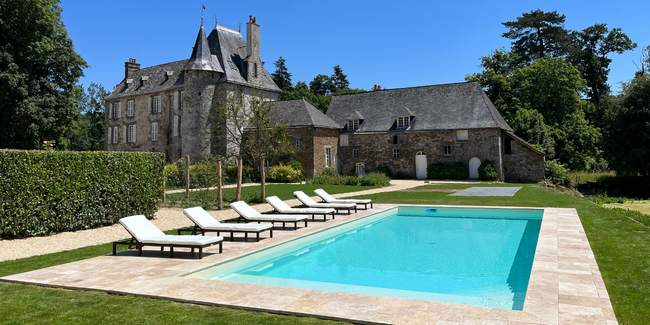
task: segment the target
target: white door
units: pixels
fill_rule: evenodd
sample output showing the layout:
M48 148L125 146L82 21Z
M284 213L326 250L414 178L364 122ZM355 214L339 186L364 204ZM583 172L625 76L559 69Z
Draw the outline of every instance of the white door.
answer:
M475 158L470 159L469 164L469 177L473 179L479 178L479 176L478 169L481 164L481 162L479 158L473 157Z
M427 164L426 155L422 152L418 152L416 156L416 175L417 179L426 179L427 177Z

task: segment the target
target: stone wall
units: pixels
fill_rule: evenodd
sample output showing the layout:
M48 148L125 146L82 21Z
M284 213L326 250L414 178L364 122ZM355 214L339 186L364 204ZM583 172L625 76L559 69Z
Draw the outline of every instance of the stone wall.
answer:
M503 159L505 181L520 182L538 182L544 180L545 173L544 170L544 156L540 155L513 139L511 142L511 154L504 154Z
M293 159L301 163L303 170L303 174L305 178L313 178L314 174L314 143L313 138L314 128L304 127L302 128L289 128L287 131L287 140L291 142L292 147L294 150L294 154ZM299 136L302 140L302 145L300 148L296 148L295 144L295 140Z
M326 160L325 148L329 146L331 153L330 167L336 168L337 164L337 159L339 135L339 130L337 129L315 128L314 132L313 141L314 152L313 157L314 162L313 173L316 174L321 173L325 167L325 158Z
M482 161L488 159L492 161L497 172L502 176L501 161L501 146L502 134L500 129L477 129L468 131L468 140L460 141L456 139L456 131L406 132L371 134L349 134L349 146L339 148L338 154L341 173L348 173L354 170L357 163L364 163L366 170L371 171L378 167L385 166L390 168L393 173L401 172L416 177L415 161L417 153L421 151L425 153L427 158L427 165L438 162L446 163L463 162L469 167L469 160L475 156ZM451 146L451 154L447 156L444 155L444 146ZM399 149L399 158L393 158L393 149ZM359 153L359 158L353 158L353 152L356 148ZM393 143L395 135L397 142Z
M331 154L331 167L335 169L337 161L338 143L339 129L334 129L307 127L301 128L289 128L287 132L288 136L287 138L291 143L295 151L292 159L300 162L303 168L303 174L305 178L313 178L314 175L321 172L325 167L325 148L329 146ZM296 137L302 137L302 148L295 148L295 141Z

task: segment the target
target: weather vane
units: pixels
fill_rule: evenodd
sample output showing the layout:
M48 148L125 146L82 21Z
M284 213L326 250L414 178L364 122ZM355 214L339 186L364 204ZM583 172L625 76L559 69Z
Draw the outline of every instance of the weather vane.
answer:
M204 4L203 6L202 4L202 8L201 21L201 26L203 26L203 20L204 10L206 9Z

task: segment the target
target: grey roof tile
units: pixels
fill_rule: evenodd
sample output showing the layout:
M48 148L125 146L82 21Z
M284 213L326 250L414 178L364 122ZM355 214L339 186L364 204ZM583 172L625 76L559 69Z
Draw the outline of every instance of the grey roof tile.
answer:
M110 95L106 97L106 100L112 100L127 97L142 95L150 93L155 93L183 87L184 79L184 74L181 69L187 64L188 60L179 61L153 66L134 71L129 79L133 82L127 86L126 80L122 80L115 88ZM141 83L144 76L147 80ZM166 74L171 71L171 74Z
M298 100L279 101L273 102L273 107L271 112L273 125L280 123L284 124L291 128L314 126L312 127L316 127L340 129L343 128L312 105L303 99L296 99Z
M211 71L224 73L222 68L218 61L214 60L210 52L210 50L203 25L201 25L192 53L188 62L184 67L183 70L194 70Z
M428 86L374 91L362 93L333 96L326 115L339 124L345 125L348 119L360 116L363 121L356 132L385 132L390 130L394 125L398 116L404 116L409 112L413 117L409 130L413 131L436 130L447 130L493 128L499 128L510 131L512 130L502 117L477 83L457 83Z

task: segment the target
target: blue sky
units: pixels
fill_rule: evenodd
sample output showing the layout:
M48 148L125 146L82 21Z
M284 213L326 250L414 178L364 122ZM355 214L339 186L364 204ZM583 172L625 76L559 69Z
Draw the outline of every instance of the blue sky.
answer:
M214 16L222 24L236 28L242 22L242 33L245 38L245 25L250 15L256 16L261 29L261 56L269 73L274 71L273 63L280 56L285 57L293 82L310 81L318 74L332 75L332 66L340 65L354 88L370 89L376 83L388 89L464 81L465 75L480 71L478 58L502 47L509 47L510 41L500 36L507 30L500 24L532 10L556 11L567 16L565 28L577 30L599 23L606 23L610 28L619 27L638 45L637 49L621 55L613 54L609 82L616 91L620 82L630 80L636 70L642 48L650 44L650 1L547 1L541 2L511 1L270 1L138 1L100 1L62 0L63 18L76 49L90 65L81 81L85 86L95 81L110 90L124 78L124 64L131 56L145 67L189 58L200 24L202 4L206 7L204 16L207 33L214 25Z

